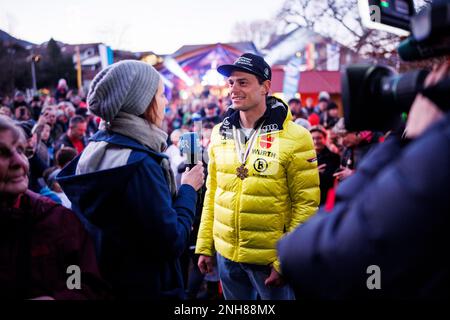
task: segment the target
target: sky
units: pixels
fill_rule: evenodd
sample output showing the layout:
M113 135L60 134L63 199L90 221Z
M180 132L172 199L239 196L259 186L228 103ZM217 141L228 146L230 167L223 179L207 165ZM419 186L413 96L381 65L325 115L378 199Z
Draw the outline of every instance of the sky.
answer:
M102 42L116 49L135 51L153 51L159 54L171 54L183 45L237 41L231 32L236 22L272 19L284 1L280 0L124 0L61 0L57 1L45 0L0 0L0 29L9 33L18 38L34 43L40 44L52 38L70 44L81 43Z

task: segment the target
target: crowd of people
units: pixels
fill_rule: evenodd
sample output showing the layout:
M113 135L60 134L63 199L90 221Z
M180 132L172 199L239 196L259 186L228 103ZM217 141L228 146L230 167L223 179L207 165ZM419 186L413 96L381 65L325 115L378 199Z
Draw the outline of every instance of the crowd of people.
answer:
M18 90L11 101L7 96L0 99L0 199L2 226L19 230L0 241L0 264L9 266L0 275L0 296L42 299L98 298L145 299L302 299L301 292L293 290L292 262L277 250L277 243L315 215L319 207L333 209L337 185L357 172L366 155L386 138L384 133L367 131L353 132L346 129L338 107L327 92L319 92L316 106L312 98L283 100L270 95L271 69L261 56L245 53L234 64L219 66L218 71L227 77L230 94L228 98L216 97L205 90L199 97L170 104L164 94L165 89L160 75L153 67L142 62L127 60L109 66L96 75L85 98L73 93L62 78L53 92L42 90L30 99ZM201 162L189 167L180 145L180 137L191 130L200 134ZM64 287L62 280L66 265L78 265L87 284L76 294ZM47 238L48 228L59 228L57 234ZM16 249L12 254L7 248L14 243ZM292 245L284 241L284 250Z

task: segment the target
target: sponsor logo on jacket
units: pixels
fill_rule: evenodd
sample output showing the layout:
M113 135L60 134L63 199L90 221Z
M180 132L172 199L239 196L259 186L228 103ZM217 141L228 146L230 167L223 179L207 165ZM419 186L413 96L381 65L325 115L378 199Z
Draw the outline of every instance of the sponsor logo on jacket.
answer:
M274 123L266 125L261 128L261 134L264 134L272 132L279 131L279 127L277 123Z
M269 134L268 134L260 137L260 142L259 140L260 147L266 149L270 149L275 139L275 137L274 137Z
M277 157L277 154L273 152L264 150L254 149L253 148L252 153L253 155L264 156L275 158Z

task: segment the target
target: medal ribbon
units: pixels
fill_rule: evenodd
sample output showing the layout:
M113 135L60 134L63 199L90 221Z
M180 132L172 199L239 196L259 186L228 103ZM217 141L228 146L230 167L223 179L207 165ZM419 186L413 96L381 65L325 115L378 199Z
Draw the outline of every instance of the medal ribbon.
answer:
M238 153L238 159L241 164L245 165L245 163L250 153L250 151L253 147L256 141L256 137L258 136L258 133L261 128L263 124L263 122L251 135L244 154L242 152L241 140L240 131L238 134L238 131L234 125L233 128L233 133L235 145L236 149Z

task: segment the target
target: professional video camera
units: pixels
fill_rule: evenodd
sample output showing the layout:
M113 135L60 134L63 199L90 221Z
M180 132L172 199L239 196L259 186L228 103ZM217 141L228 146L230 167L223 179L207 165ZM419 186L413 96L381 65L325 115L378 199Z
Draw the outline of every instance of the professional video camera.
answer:
M408 112L416 96L420 92L431 100L444 111L450 107L450 78L447 78L435 85L427 88L423 87L424 81L429 71L424 70L416 70L402 74L398 74L391 68L380 65L356 64L345 67L342 73L342 88L345 124L346 128L351 131L370 130L386 131L396 126L403 112ZM414 8L413 0L382 0L378 1L366 0L359 0L361 18L368 27L381 29L399 34L410 35L407 39L401 42L397 50L400 57L403 61L413 61L442 56L450 54L450 0L436 0L416 14Z

